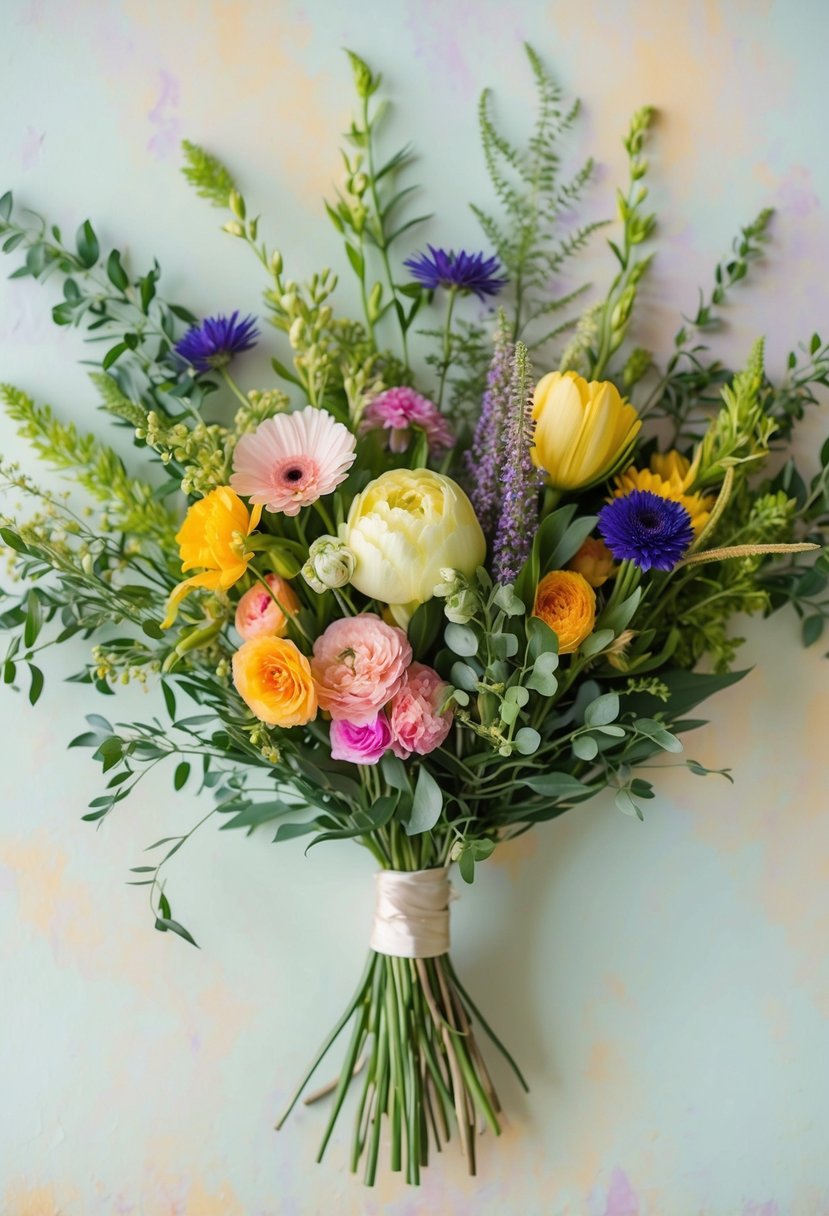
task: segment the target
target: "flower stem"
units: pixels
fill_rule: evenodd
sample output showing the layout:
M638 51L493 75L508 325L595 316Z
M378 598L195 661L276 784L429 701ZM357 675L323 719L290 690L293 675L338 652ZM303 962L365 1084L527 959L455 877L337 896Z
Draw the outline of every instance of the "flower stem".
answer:
M217 370L227 386L233 394L246 409L250 409L250 402L236 383L228 371L226 367L221 367Z
M457 286L449 286L448 291L447 309L443 329L443 340L441 368L437 401L438 408L442 406L445 384L449 366L451 351L451 342L452 334L451 329L453 313L457 292Z

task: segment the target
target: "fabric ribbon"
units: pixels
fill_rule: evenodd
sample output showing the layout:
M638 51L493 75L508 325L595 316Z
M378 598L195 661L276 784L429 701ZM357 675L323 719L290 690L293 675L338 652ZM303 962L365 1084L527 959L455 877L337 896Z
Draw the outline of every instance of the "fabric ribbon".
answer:
M371 948L378 953L405 958L429 958L447 953L450 945L449 926L449 904L452 894L447 867L413 871L384 870L375 874L376 894L375 912L370 942Z

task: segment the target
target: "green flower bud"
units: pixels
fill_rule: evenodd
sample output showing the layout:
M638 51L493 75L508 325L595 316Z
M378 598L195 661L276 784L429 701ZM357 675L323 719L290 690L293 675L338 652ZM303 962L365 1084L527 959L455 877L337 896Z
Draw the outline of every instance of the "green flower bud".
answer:
M246 215L245 201L238 191L232 189L229 196L229 208L237 219L244 220Z
M342 587L350 581L355 567L355 557L349 548L335 537L323 536L313 542L309 551L309 556L301 572L306 583L318 594L322 594L325 590Z

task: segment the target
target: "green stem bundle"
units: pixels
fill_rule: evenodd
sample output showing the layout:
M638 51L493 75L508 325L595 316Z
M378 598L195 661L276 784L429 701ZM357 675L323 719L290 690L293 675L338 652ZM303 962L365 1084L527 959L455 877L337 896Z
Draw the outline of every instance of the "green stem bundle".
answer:
M362 1163L365 1184L371 1186L376 1181L382 1125L385 1118L390 1132L390 1169L405 1174L408 1184L419 1185L421 1169L428 1164L430 1147L440 1150L456 1131L470 1176L476 1173L475 1136L481 1124L499 1136L501 1105L472 1029L474 1018L502 1053L526 1090L526 1082L512 1057L485 1022L459 982L448 955L420 960L383 955L372 950L354 997L317 1054L276 1127L281 1129L325 1055L351 1021L351 1036L333 1092L332 1105L318 1155L321 1162L352 1084L359 1089L350 1156L350 1171L357 1173ZM313 1101L329 1092L329 1087L305 1101Z

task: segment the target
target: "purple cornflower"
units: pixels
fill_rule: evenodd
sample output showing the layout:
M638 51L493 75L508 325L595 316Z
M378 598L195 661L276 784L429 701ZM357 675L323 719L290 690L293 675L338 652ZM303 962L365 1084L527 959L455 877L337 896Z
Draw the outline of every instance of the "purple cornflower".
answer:
M481 301L487 296L496 296L508 280L497 275L501 268L498 258L494 256L486 257L483 252L473 253L448 251L427 245L429 253L420 253L404 262L414 278L431 292L440 287L454 289L464 293L474 293Z
M502 490L500 511L493 548L493 576L497 583L513 583L528 557L538 526L541 475L530 456L533 440L531 367L525 343L517 342L513 359L510 395L510 413L505 430L501 479Z
M220 315L207 318L187 331L174 348L176 353L200 373L227 366L235 355L253 348L258 337L255 318L250 315L238 321L240 311L236 310L230 316Z
M505 314L500 310L492 358L487 376L487 385L483 395L480 414L470 449L465 453L464 462L470 498L485 535L491 539L497 522L501 498L502 460L505 428L510 412L510 390L514 349L509 340Z
M628 494L615 499L600 510L598 528L614 558L631 561L642 570L671 570L683 556L694 539L690 514L681 504L646 490L633 490Z

